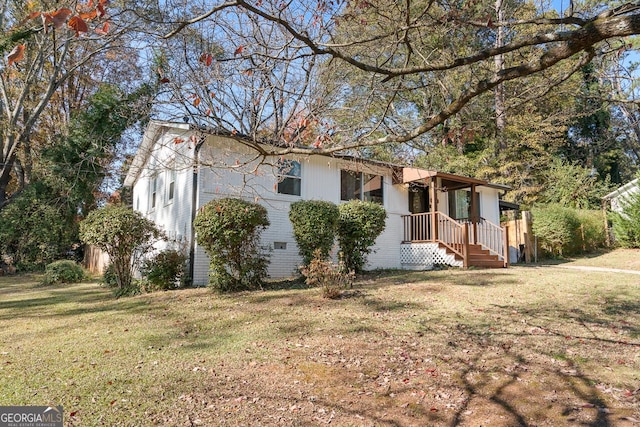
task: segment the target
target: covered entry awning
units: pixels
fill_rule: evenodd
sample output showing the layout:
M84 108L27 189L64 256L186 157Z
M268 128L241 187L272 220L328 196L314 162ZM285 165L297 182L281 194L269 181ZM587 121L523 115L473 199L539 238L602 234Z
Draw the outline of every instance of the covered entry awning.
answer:
M403 167L401 173L395 176L399 179L401 174L401 179L394 180L394 184L401 184L416 183L420 182L425 183L436 178L440 178L440 184L443 190L453 190L463 188L467 188L473 185L488 185L488 182L483 180L430 170L415 168Z

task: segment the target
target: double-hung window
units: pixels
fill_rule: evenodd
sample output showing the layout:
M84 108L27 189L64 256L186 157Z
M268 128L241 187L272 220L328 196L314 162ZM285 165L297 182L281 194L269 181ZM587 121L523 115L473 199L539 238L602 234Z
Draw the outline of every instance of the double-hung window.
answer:
M149 205L151 210L155 209L157 202L158 177L158 176L155 172L154 174L150 180L150 203Z
M172 203L175 195L175 187L176 175L175 162L171 162L170 168L167 172L167 180L168 184L167 186L166 203Z

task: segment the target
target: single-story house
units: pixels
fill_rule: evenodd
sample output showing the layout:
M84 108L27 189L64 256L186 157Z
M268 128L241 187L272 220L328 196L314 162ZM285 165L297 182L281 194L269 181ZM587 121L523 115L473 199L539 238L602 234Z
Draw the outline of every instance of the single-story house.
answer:
M637 178L620 187L608 194L603 197L604 200L610 202L611 211L621 213L624 209L624 205L626 201L631 195L639 192L640 190L638 179Z
M269 275L274 278L294 276L301 261L288 217L290 204L299 200L326 200L338 204L355 198L382 204L388 214L385 230L377 239L373 253L369 255L367 269L429 269L438 264L457 266L505 267L509 264L505 256L505 231L500 226L499 196L505 187L478 179L347 156L314 154L299 151L276 157L263 155L258 151L274 147L258 144L237 134L209 129L190 124L152 121L146 131L123 184L130 189L132 207L160 226L171 241L166 244L181 246L189 255L194 285L205 285L208 280L208 256L194 239L193 223L199 209L214 198L239 197L260 203L268 210L270 225L262 234L261 246L270 256Z

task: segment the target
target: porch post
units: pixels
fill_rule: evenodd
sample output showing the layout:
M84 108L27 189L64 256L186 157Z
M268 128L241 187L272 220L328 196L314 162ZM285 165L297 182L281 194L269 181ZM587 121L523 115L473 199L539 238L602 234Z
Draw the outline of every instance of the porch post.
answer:
M507 223L504 227L503 237L504 237L503 247L504 265L505 268L509 267L510 263L509 256L509 226Z
M462 233L463 243L462 247L463 263L463 268L466 269L469 267L469 223L463 223Z
M433 177L431 180L429 189L430 197L431 224L431 241L438 241L439 235L438 237L437 216L437 201L436 190L437 178Z
M473 238L471 243L476 244L478 241L477 224L479 220L477 213L477 207L476 188L476 184L471 184L471 204L470 209L471 213L470 217L472 223L473 231Z

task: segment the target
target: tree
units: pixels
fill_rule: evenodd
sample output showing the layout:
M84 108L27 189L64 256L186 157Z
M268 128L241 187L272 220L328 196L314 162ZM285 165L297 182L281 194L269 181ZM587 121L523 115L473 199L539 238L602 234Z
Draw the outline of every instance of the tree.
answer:
M565 163L556 158L543 172L543 181L549 183L544 189L541 195L542 202L546 203L555 204L576 209L599 209L601 206L602 197L612 189L607 185L607 181L604 182L600 181L591 168L586 168L574 163Z
M41 155L33 161L31 182L25 186L24 190L0 211L0 255L13 260L17 267L23 270L40 269L53 260L67 257L71 250L79 245L78 228L78 217L82 217L95 207L101 197L103 185L119 148L121 137L126 128L146 115L150 88L145 85L132 94L123 94L119 88L111 85L101 85L93 96L83 103L83 108L73 113L66 133L52 136L53 144L43 149Z
M166 94L158 105L164 116L177 118L246 136L256 141L267 140L288 145L300 143L310 131L317 113L314 109L313 91L316 60L305 53L306 48L296 43L295 39L281 27L267 24L263 19L242 9L226 8L206 23L194 23L179 33L165 41L165 45L160 47L159 64ZM286 57L290 61L281 61L279 57ZM285 10L283 14L293 17Z
M640 33L640 6L630 3L613 6L608 3L599 4L592 8L573 9L568 15L559 18L555 11L535 10L534 16L499 21L492 2L464 2L461 9L459 2L387 2L383 0L362 2L291 2L282 7L282 3L273 1L250 2L245 0L232 0L216 6L199 15L184 20L166 36L172 37L195 23L206 20L223 10L238 7L265 23L281 28L306 50L297 50L294 56L279 55L280 63L289 63L302 55L326 58L368 78L360 110L368 111L379 93L391 100L368 121L357 122L359 127L343 132L332 124L322 133L323 147L306 147L292 146L273 148L264 154L278 154L319 150L333 152L388 143L405 143L420 137L446 122L470 103L502 84L537 75L542 76L553 70L560 70L552 82L560 84L597 56L613 55L627 46L624 38ZM425 87L455 77L466 82L464 86L449 93L447 97L428 104L421 110L399 110L393 101ZM512 31L510 40L501 46L487 44L486 32L499 26ZM511 56L511 64L497 71L490 62L499 55ZM242 39L234 39L244 56L261 47L244 43ZM527 93L531 99L549 91L549 83ZM351 31L343 32L337 38L338 29L349 22L356 22ZM425 45L421 44L425 37L432 37L435 42ZM341 109L347 115L352 110Z
M136 123L145 123L149 116L152 101L157 89L155 85L143 84L130 93L126 93L117 85L101 84L92 96L84 102L81 108L73 112L67 129L67 134L55 135L51 145L43 149L39 162L35 164L33 180L46 183L58 200L64 201L75 215L85 216L90 209L94 209L105 181L110 177L112 165L122 150L122 135Z
M151 250L153 242L162 237L162 233L156 228L155 224L138 213L124 206L114 205L108 205L103 208L91 211L80 224L80 238L87 244L95 245L109 255L110 262L115 272L117 285L120 291L128 289L131 285L134 269L136 269L142 257Z
M97 60L120 57L127 58L126 33L130 30L134 16L126 10L119 10L113 5L108 7L104 0L78 5L74 3L57 3L57 10L46 10L47 5L36 2L22 2L3 0L2 5L2 16L0 20L0 28L5 35L1 49L12 50L0 64L0 210L12 199L20 194L32 180L33 160L49 142L48 137L54 133L64 132L67 121L60 122L56 117L69 118L71 109L82 105L82 99L77 96L81 91L61 90L70 88L66 84L72 81L94 82L85 86L91 90L98 86L95 82L109 75L87 66ZM46 128L41 121L43 114L51 117L54 124Z
M0 254L4 260L8 261L22 271L30 271L42 269L46 264L59 259L67 257L67 253L77 241L78 228L74 214L70 215L68 210L64 203L58 203L52 195L50 189L41 183L33 183L4 209L0 211Z

